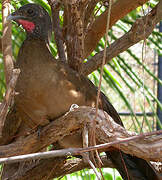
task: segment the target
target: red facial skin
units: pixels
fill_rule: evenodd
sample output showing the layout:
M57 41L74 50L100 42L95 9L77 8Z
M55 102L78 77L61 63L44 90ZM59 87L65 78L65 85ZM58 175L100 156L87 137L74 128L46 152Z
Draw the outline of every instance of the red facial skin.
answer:
M18 23L22 25L24 29L28 32L33 32L34 28L35 28L35 24L32 22L25 20L20 19L19 21L18 19Z

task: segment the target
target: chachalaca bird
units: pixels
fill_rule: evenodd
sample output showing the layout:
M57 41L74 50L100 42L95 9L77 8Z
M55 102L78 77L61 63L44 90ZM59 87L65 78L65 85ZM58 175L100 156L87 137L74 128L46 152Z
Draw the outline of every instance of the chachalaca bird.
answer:
M13 20L22 25L26 32L27 36L20 49L17 60L16 66L20 68L21 72L16 85L16 90L19 94L15 98L15 102L17 109L25 122L32 128L41 125L47 124L51 120L56 118L66 113L72 104L77 104L80 106L85 105L94 107L96 102L97 88L85 77L79 74L69 67L68 65L56 60L49 51L48 44L49 38L52 32L52 26L50 17L42 6L35 4L26 4L17 10L8 17L8 20ZM123 178L123 179L136 180L154 180L158 179L154 170L148 162L139 158L114 150L106 153L112 161ZM118 114L105 95L101 92L100 99L100 107L110 115L118 124L123 125L121 120ZM64 148L70 147L73 140L72 138L62 142L61 143L62 147Z

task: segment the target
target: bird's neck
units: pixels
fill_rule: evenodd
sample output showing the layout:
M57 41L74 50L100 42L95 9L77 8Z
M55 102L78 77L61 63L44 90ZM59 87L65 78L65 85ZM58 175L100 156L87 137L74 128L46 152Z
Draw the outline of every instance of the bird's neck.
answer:
M27 35L26 41L25 39L19 51L18 57L17 60L17 65L20 66L24 66L26 63L26 65L32 63L32 64L35 63L39 63L36 61L41 61L42 58L41 57L45 55L50 56L50 53L47 43L43 40L36 38L32 38L28 36Z
M41 50L46 51L48 48L46 41L35 37L27 36L27 37L24 41L20 49L20 50L23 49L24 49L24 50L29 52L29 50L31 54L33 52L37 52L37 53L41 51ZM26 51L25 53L27 53Z
M27 41L34 41L32 40L39 41L43 41L47 44L49 44L49 40L46 38L39 36L40 35L36 36L36 35L29 32L28 34L27 32L27 36L25 41L29 40Z

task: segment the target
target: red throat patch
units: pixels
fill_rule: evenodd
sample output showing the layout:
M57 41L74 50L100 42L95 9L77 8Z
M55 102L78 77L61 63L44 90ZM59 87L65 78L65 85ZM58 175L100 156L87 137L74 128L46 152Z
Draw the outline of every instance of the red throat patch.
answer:
M23 28L28 32L33 32L34 28L35 28L35 24L32 22L25 20L20 19L20 20L17 21L23 26Z

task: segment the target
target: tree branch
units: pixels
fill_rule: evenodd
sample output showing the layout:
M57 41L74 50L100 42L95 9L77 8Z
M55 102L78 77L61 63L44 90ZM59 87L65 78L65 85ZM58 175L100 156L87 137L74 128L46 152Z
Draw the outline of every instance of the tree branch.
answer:
M147 38L152 32L155 26L162 18L162 12L161 7L162 1L160 1L156 7L152 9L150 13L142 18L137 20L136 21L129 32L122 36L122 37L118 39L107 48L106 61L107 64L112 58L116 56L120 53L128 49L128 48L142 40ZM82 66L82 71L84 75L88 75L89 74L100 67L102 63L103 55L103 51L102 51L98 53L90 59L89 59L87 63L84 63L83 68Z
M162 133L161 131L138 135L131 133L127 131L122 127L114 122L106 113L101 110L98 111L98 116L96 120L96 138L98 145L94 147L83 148L75 149L67 149L59 150L51 152L47 152L47 154L54 153L52 156L54 157L58 156L77 155L84 153L82 152L91 151L97 149L104 151L108 151L109 147L119 148L126 153L137 156L144 159L148 160L157 161L162 161L162 135L150 137L154 134ZM90 107L80 107L69 112L61 118L57 119L42 129L41 133L39 137L37 132L24 137L19 138L17 141L5 146L0 146L0 157L7 157L17 155L25 154L39 151L43 148L57 141L58 142L68 135L74 135L81 129L87 124L88 129L91 130L91 123L95 116L95 109ZM40 160L42 158L38 155L36 156L31 155L32 159L36 164L33 163L27 166L22 164L22 169L17 175L21 176L22 179L26 179L30 177L41 176L47 176L47 173L42 172L42 167L49 167L48 172L52 173L48 175L53 177L57 177L61 175L59 168L64 167L64 160L61 159L61 162L59 159L55 160L55 158ZM8 171L5 169L6 172L12 172L6 175L8 176L11 175L12 176L15 171L15 167L17 169L19 164L5 166L10 169ZM53 168L55 168L55 172L59 171L57 174L53 172ZM45 155L44 159L45 158L49 158L50 156ZM71 173L71 171L65 171L65 173ZM77 170L81 170L80 169L76 167ZM149 135L149 138L145 137ZM107 143L105 144L100 144L101 143ZM29 157L26 158L29 160ZM53 164L54 159L55 163Z
M55 38L57 48L58 52L59 60L65 62L66 62L66 59L64 47L64 43L63 39L62 30L60 26L59 12L60 10L60 3L59 1L55 1L53 2L52 0L48 0L49 3L51 7L52 13L52 22Z
M30 162L25 162L24 168L23 166L21 169L21 171L20 171L13 176L13 174L9 175L10 174L7 175L3 174L9 178L13 177L11 178L25 180L32 179L30 180L41 179L50 179L64 176L67 174L73 173L81 170L87 168L89 169L90 168L89 164L81 159L77 158L78 159L69 159L66 161L65 162L65 158L53 158L49 159L41 160L32 163ZM103 156L101 157L102 163L103 163L101 167L103 168L105 167L114 168L114 166L110 160L105 156ZM14 168L13 167L11 164L10 169ZM42 169L46 169L46 171L42 171Z
M7 21L6 19L9 14L10 14L10 10L9 5L10 5L9 1L5 0L3 0L2 3L2 24L3 28L2 33L3 34L2 37L2 50L4 66L5 75L6 85L8 85L11 77L14 65L13 66L12 55L12 48L11 33L12 35L11 28L11 22Z
M87 58L96 47L99 41L104 35L106 31L107 13L107 9L105 12L98 17L97 17L95 21L85 36L84 43L84 58ZM110 22L110 27L112 27L117 21L118 20L122 18L130 12L139 6L140 6L147 2L149 0L117 0L112 6Z
M18 76L20 72L20 70L18 69L13 69L14 67L12 56L12 49L11 30L11 22L8 22L6 19L9 14L10 14L10 10L9 5L10 7L9 1L4 0L3 2L2 0L2 17L3 33L2 38L0 42L2 47L3 60L4 64L5 77L7 90L6 90L4 99L2 103L0 105L0 136L2 137L3 132L3 127L5 123L6 118L8 111L8 109L12 101L15 94L15 92L14 90Z
M19 77L20 70L18 69L14 69L12 75L11 73L11 78L7 87L6 94L5 92L5 96L1 104L0 105L0 136L2 136L2 133L4 125L8 111L8 109L12 101L15 94L15 90L14 89L17 81L18 75Z
M142 134L134 136L132 136L128 135L131 137L125 138L125 137L121 139L121 135L120 137L115 137L115 140L111 142L107 143L107 138L105 138L104 137L104 140L102 135L101 137L97 135L101 140L102 143L102 140L105 144L98 145L89 147L81 148L72 148L59 150L55 150L46 152L42 152L29 154L16 156L5 158L0 158L0 163L12 163L24 161L34 160L51 158L67 156L69 155L72 156L78 155L82 155L82 153L92 151L98 149L105 149L110 147L111 146L115 147L119 149L118 145L122 143L124 143L124 146L120 148L124 151L124 147L125 148L127 153L129 148L130 152L132 148L134 153L135 152L142 153L146 151L144 150L141 152L138 151L139 146L136 142L135 145L131 143L131 146L133 147L127 147L128 145L127 143L131 141L140 141L137 143L140 143L141 139L145 138L145 142L145 143L142 142L143 146L144 145L145 149L148 149L147 145L150 147L152 147L151 151L154 151L154 144L158 145L159 148L157 149L161 150L160 144L162 141L162 136L155 137L148 139L146 137L148 136L161 134L162 132L162 131L154 131L156 132ZM157 157L157 154L153 156L156 158L151 160L155 160L156 159L156 161L162 160L161 155ZM144 155L140 155L144 157L146 156ZM149 157L146 159L151 158L153 157ZM114 129L114 125L113 123L113 127ZM142 150L141 149L140 147L140 151ZM105 139L106 139L106 141L105 143ZM134 150L133 148L135 148L135 150ZM148 157L148 152L147 155ZM153 147L152 145L153 143Z
M70 67L77 71L81 73L82 71L83 58L84 48L84 23L85 9L86 5L88 2L87 0L83 0L79 1L72 0L70 1L64 1L65 11L64 10L65 14L66 12L65 17L66 30L65 37L66 35L65 39L67 50L68 63Z
M162 136L158 136L146 138L144 137L148 136L162 132L157 132L138 135L139 136L134 136L135 134L128 132L122 127L114 122L106 113L99 109L99 113L96 122L96 137L98 144L109 142L111 142L103 145L98 145L94 148L95 147L90 147L82 149L73 149L65 151L64 155L69 152L74 155L78 155L88 150L89 151L97 149L106 149L111 146L115 148L119 148L126 153L148 160L157 161L162 160ZM39 138L37 132L30 135L26 137L20 139L8 145L0 147L0 153L1 151L0 157L7 157L35 152L37 152L51 144L64 138L65 136L74 134L86 124L84 123L88 123L90 129L91 128L90 124L92 120L95 116L95 109L88 107L81 107L75 110L68 113L62 117L52 122L48 125L42 129L40 137Z
M37 132L20 138L19 140L8 145L0 147L0 157L17 155L18 154L25 154L39 151L52 143L60 140L64 138L65 136L74 134L85 125L85 121L89 125L95 115L95 110L90 108L80 108L74 111L69 113L53 122L43 128L39 137ZM99 144L100 143L108 143L103 145L99 145L95 147L88 148L89 151L96 149L100 149L107 148L111 146L115 148L119 148L123 151L127 153L141 157L147 160L161 160L162 154L161 155L162 149L161 144L162 140L162 136L157 136L149 138L150 139L146 138L146 135L150 136L150 134L141 135L134 137L132 133L127 132L125 129L114 123L108 115L107 115L105 119L105 114L103 111L99 111L99 117L97 118L97 122L96 131L98 132L96 137ZM20 177L17 178L22 179L31 179L31 173L33 173L33 180L35 175L36 177L40 176L42 180L42 176L48 178L49 176L54 177L58 177L58 171L62 176L62 171L65 170L65 174L71 172L69 168L73 162L68 166L66 171L64 164L64 159L60 158L60 161L58 161L58 157L55 162L55 158L45 160L41 160L35 163L32 167L31 164L23 171L18 172ZM42 172L42 168L47 168L49 165L49 170L46 172ZM131 41L136 41L136 36L129 37ZM82 153L81 149L79 149L73 154L80 154ZM161 17L161 13L159 13L159 17ZM85 148L84 151L88 151ZM109 143L106 142L112 141ZM55 171L52 170L55 168ZM122 0L119 1L122 2Z
M85 12L86 16L84 18L84 29L86 30L88 23L92 21L91 20L93 16L93 12L96 5L99 1L100 0L92 0L94 1L89 1L86 8Z

